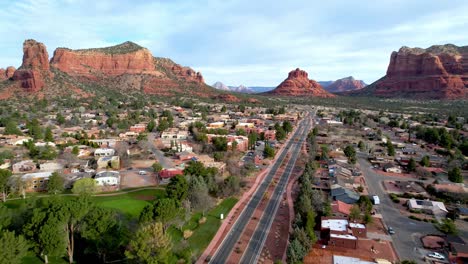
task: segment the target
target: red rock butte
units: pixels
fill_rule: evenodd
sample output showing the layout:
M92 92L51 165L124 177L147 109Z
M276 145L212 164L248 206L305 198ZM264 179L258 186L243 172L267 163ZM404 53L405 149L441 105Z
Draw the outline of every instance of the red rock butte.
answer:
M308 78L308 73L298 68L288 73L288 77L279 85L273 90L266 93L271 95L290 96L300 96L321 97L325 98L334 97L334 95L324 90L320 84L315 81Z
M392 52L386 76L373 84L373 95L383 97L405 97L419 99L466 99L468 95L467 91L468 87L468 46L460 47L450 44L444 45L432 46L427 49L402 47L398 52Z
M331 84L329 86L325 87L325 90L332 93L337 93L358 90L363 88L367 85L361 80L356 80L352 76L340 79L339 79L335 81Z
M166 58L153 57L149 50L131 42L126 42L112 47L74 50L66 48L58 48L54 51L54 55L49 62L49 56L45 45L34 40L26 40L23 45L23 59L21 67L16 71L12 66L5 69L0 69L0 81L12 80L7 87L14 89L14 87L21 88L20 92L34 93L39 91L57 95L47 89L54 86L55 92L66 92L66 90L80 90L82 80L86 83L93 82L102 87L124 90L139 90L145 93L164 95L173 95L177 93L189 94L210 97L210 89L204 82L203 76L199 73L188 67L181 66ZM54 73L60 75L61 80L56 80Z

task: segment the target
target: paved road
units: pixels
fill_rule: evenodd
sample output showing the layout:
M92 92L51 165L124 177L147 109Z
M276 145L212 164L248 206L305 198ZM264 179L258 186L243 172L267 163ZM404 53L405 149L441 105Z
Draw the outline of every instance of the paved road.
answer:
M396 233L392 236L395 248L401 260L416 260L422 264L422 256L418 249L421 245L419 238L423 235L428 234L440 234L434 227L433 224L429 223L412 220L405 216L400 214L399 210L395 208L389 196L384 190L382 185L382 181L391 179L396 177L383 176L377 173L371 168L371 164L363 158L359 156L358 161L367 183L369 189L369 193L378 195L380 199L380 205L375 206L378 212L382 214L384 223L388 226L393 227ZM413 181L414 179L399 178L399 180Z
M263 182L259 186L233 226L211 259L209 263L226 263L226 262L244 230L261 200L266 190L286 157L286 155L294 145L294 140L289 140L282 152L277 155L279 155L271 169L266 176ZM291 139L301 138L307 135L308 130L305 129L307 124L303 120L299 125L295 132L291 137Z
M292 153L290 158L280 179L258 224L241 259L241 263L256 263L261 252L275 216L283 194L287 185L291 174L293 170L303 144L311 127L311 122L308 120L303 134L293 143L293 147L290 152Z
M163 167L164 168L172 168L175 166L174 165L171 160L165 157L163 152L158 149L154 143L155 137L156 137L155 133L149 133L148 136L148 140L150 143L150 149L153 153L158 161Z

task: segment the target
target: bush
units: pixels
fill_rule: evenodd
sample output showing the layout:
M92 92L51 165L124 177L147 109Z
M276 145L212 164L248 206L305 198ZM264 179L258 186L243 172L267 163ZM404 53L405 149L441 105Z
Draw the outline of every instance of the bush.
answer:
M207 220L206 217L203 217L199 219L198 223L200 224L204 224L206 221Z
M185 230L184 229L183 235L184 239L187 239L191 237L193 233L193 231L189 229Z
M417 221L422 221L422 219L418 217L411 215L410 214L409 218Z

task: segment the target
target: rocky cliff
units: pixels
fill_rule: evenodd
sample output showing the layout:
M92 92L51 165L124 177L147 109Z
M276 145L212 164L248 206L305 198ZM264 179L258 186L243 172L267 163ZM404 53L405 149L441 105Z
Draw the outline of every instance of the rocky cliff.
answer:
M361 80L357 80L353 78L355 77L350 76L345 78L339 79L333 82L326 86L322 85L326 91L327 91L331 93L335 93L358 90L363 88L367 85Z
M266 93L271 95L292 96L302 96L325 97L334 97L334 95L329 93L322 88L322 86L315 81L308 78L308 73L298 68L288 73L288 77L279 85L273 90Z
M30 92L35 92L41 89L45 84L45 79L54 77L50 71L49 58L47 50L44 44L31 39L27 40L23 43L23 59L21 67L18 70L14 71L12 78L19 83L21 87Z
M417 99L463 99L468 97L468 46L459 47L451 44L432 46L426 49L402 47L398 52L392 52L386 75L373 84L357 93L377 96L382 97L401 97Z
M60 94L78 91L82 94L93 94L93 87L100 87L118 90L124 92L139 92L169 96L179 94L211 97L213 89L206 85L201 74L188 67L184 67L175 63L171 59L153 57L149 50L131 42L127 42L114 46L103 48L73 50L66 48L57 48L50 62L45 45L34 40L25 40L23 47L24 56L22 66L17 70L11 67L0 71L0 79L3 83L1 87L9 87L11 95L20 92L35 93L41 91L42 96L47 95L57 96ZM83 86L88 88L86 92L82 91ZM16 89L14 93L11 89Z

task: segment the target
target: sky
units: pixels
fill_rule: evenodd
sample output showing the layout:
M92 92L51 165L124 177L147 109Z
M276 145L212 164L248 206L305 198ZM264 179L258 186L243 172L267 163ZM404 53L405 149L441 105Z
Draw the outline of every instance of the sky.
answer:
M56 47L67 47L73 49L91 48L115 45L129 40L147 48L157 57L167 57L184 66L189 66L202 73L208 85L220 81L228 85L267 86L276 86L287 77L287 73L296 68L307 70L310 78L321 81L334 80L350 75L370 83L385 75L391 53L403 46L426 48L435 45L450 43L461 46L468 45L468 1L462 0L441 1L421 0L318 1L240 0L201 0L193 1L171 0L152 1L138 0L56 0L0 0L0 67L20 66L22 57L22 44L25 39L34 39L45 44L51 58Z

